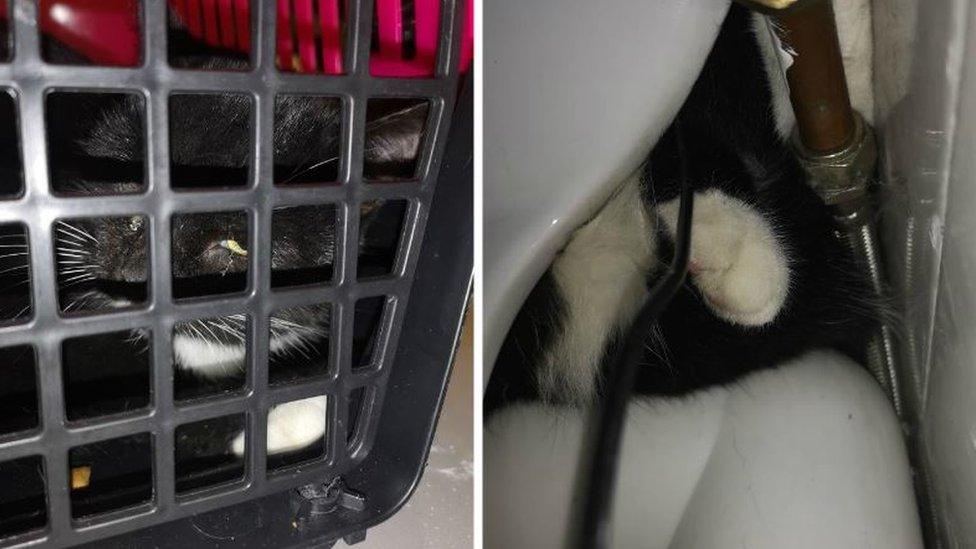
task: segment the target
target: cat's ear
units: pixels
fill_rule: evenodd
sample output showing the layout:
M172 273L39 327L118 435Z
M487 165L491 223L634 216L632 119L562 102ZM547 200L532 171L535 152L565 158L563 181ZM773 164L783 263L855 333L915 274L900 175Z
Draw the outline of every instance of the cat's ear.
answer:
M410 178L415 175L416 164L422 142L430 104L426 100L393 109L386 113L367 121L364 157L364 176L369 179L399 179ZM402 100L391 100L391 102L399 102Z

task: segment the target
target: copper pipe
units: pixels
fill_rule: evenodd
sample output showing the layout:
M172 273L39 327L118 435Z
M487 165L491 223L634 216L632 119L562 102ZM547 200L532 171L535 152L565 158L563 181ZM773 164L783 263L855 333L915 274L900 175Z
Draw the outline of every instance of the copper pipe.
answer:
M884 297L886 292L885 278L874 223L875 209L869 187L875 171L877 150L871 129L851 107L831 0L802 0L788 9L765 11L773 21L777 37L792 54L792 63L785 71L797 124L793 139L798 158L808 175L808 182L830 207L842 230L839 234L854 256L877 296ZM883 324L867 343L867 366L890 397L899 416L902 410L897 373L896 343L891 325Z
M793 8L777 12L773 16L780 39L794 53L792 65L785 71L800 139L805 148L814 152L833 152L850 145L855 133L855 124L846 82L832 5L829 0L821 0L801 3Z

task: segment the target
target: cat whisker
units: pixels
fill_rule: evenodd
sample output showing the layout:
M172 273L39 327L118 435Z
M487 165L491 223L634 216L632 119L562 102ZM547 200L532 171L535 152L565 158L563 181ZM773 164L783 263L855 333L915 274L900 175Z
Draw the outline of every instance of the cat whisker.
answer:
M60 282L58 286L66 287L78 284L84 282L96 279L95 275L84 273L86 274L76 275Z
M28 244L0 244L0 248L12 248L21 249L28 248Z
M296 169L288 178L281 182L281 184L285 184L306 173L310 171L336 161L340 158L337 156L310 165L305 167Z
M81 294L73 298L63 310L67 312L76 307L80 308L86 305L91 302L93 297L96 297L96 292L92 291L88 291Z
M59 226L64 227L89 240L90 240L98 245L98 240L89 233L78 227L63 221L58 221Z
M57 242L56 249L61 250L83 252L90 253L90 250L87 248L88 244L86 243L77 243L70 241L66 241L59 238Z
M88 267L77 267L75 268L67 269L58 271L58 275L70 275L82 273L91 273L92 269Z
M19 266L12 267L2 270L0 270L0 274L2 274L15 271L20 270L28 269L29 265L17 265Z
M221 323L212 324L215 328L233 337L238 340L242 343L246 343L244 336L236 330L230 326L226 324Z
M11 253L0 255L0 259L4 259L14 257L25 256L29 255L28 252L17 252L15 253Z
M74 232L70 231L66 229L67 225L60 225L54 228L59 235L57 238L62 239L73 240L81 242L85 242L87 240L85 238Z
M367 130L374 130L382 127L395 121L397 117L423 108L427 108L428 104L425 101L388 114L374 120L365 126Z
M201 327L207 331L212 336L212 340L216 342L220 340L219 336L214 332L210 325L210 322L206 320L200 322Z
M83 250L79 250L64 248L56 248L57 254L58 256L73 257L82 257L92 255L87 251Z
M65 232L58 228L58 234L55 236L57 245L70 246L74 246L82 248L90 246L90 243L72 234Z

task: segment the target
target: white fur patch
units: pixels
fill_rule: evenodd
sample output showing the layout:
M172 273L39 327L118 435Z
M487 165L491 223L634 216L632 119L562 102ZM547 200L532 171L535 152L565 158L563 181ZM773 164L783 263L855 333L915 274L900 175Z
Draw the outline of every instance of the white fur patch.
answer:
M192 371L197 374L206 377L221 377L234 374L244 367L246 352L244 345L223 343L186 335L179 334L174 337L173 344L173 350L176 363L179 367ZM285 353L292 349L299 348L307 344L307 338L298 333L287 333L269 338L269 351L273 354Z
M566 306L565 324L544 356L538 380L541 393L546 399L558 396L574 402L585 402L593 398L598 369L608 338L628 325L646 298L645 280L655 255L655 242L650 221L641 198L639 174L634 174L618 191L594 218L575 232L566 248L558 255L552 266L555 281Z
M180 367L205 377L221 377L234 374L239 371L243 366L246 354L245 345L231 345L180 334L176 334L173 339L173 351L176 364Z
M269 454L273 454L297 450L308 446L323 436L326 428L326 414L327 396L320 396L284 403L276 406L269 410L267 428L267 450ZM245 449L245 435L241 431L232 442L231 448L235 455L242 456Z
M706 303L715 314L729 322L749 326L759 326L772 321L783 307L789 290L789 270L788 257L769 222L752 207L715 189L695 194L692 223L690 260L692 280L703 293ZM658 205L657 210L670 233L674 236L677 224L678 199Z

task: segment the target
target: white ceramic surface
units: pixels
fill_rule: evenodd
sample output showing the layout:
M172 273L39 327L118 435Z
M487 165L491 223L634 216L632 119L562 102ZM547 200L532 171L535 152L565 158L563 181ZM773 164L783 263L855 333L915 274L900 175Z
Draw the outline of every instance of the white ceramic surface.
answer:
M901 429L884 394L863 368L836 354L819 350L780 368L751 375L729 389L713 389L674 399L638 399L631 407L626 428L614 509L613 548L725 549L730 547L812 549L921 548L922 541ZM534 407L507 410L495 417L485 430L485 548L490 549L549 548L572 546L565 543L583 427L578 411Z
M617 184L636 169L686 97L716 36L729 3L725 0L633 0L606 2L587 0L492 0L484 5L484 195L485 383L501 342L519 306L570 233L598 208Z

